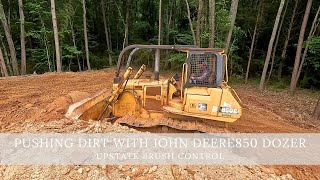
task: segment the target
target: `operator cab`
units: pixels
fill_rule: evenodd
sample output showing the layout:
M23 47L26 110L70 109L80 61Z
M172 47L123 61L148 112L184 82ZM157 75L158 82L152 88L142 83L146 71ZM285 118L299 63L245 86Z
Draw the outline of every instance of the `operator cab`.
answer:
M224 79L224 74L226 71L226 60L225 56L222 51L212 52L197 52L199 51L194 52L190 51L192 52L187 52L187 59L183 66L182 70L181 95L181 99L184 95L184 92L186 88L192 89L193 86L198 88L204 87L205 89L210 88L220 88Z
M170 81L173 86L169 86L169 102L168 106L176 107L181 110L186 109L185 105L188 100L188 95L206 96L210 96L212 89L214 88L219 91L220 91L226 67L226 59L224 58L223 51L211 52L189 51L191 52L187 52L187 57L186 61L183 65L180 85L177 85L174 76Z
M182 76L186 76L184 77L185 81L184 84L183 89L189 87L197 86L198 87L206 87L210 88L215 87L219 87L221 86L223 70L224 69L223 64L223 60L222 55L218 53L204 52L189 52L188 54L188 58L184 66L183 72Z

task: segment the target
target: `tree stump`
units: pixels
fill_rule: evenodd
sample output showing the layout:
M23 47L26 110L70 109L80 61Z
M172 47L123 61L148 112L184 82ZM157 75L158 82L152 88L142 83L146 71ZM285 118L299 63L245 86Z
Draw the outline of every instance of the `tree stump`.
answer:
M320 97L319 97L314 110L313 112L313 116L317 119L320 119Z

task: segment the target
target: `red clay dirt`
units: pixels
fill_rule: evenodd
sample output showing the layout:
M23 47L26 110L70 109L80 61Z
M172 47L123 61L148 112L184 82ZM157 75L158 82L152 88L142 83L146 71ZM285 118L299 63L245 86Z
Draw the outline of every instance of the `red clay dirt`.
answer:
M105 88L110 88L110 92L112 86L114 71L109 69L105 70L75 73L49 73L42 75L35 75L16 77L0 78L0 132L51 132L51 130L45 129L47 123L62 124L57 128L64 132L69 132L68 125L77 129L85 128L89 125L84 122L76 127L72 126L73 122L64 118L64 113L69 105L91 94L93 94ZM230 132L255 133L296 133L319 132L320 122L311 117L312 108L315 104L313 95L304 91L299 91L294 97L285 92L268 91L260 92L254 86L236 85L235 88L242 100L245 106L242 118L229 126ZM320 170L319 166L270 166L271 172L254 167L251 173L252 176L247 176L255 179L261 177L254 174L258 171L265 172L262 177L273 177L275 172L278 175L291 174L294 178L301 179L320 179ZM10 177L14 177L14 173L25 171L33 172L32 167L13 167L13 169ZM182 172L181 167L169 166L171 174L173 178L178 171L179 177ZM126 171L114 166L106 166L105 168L120 171L127 176ZM7 169L11 166L0 166L0 175L6 175ZM79 166L69 167L69 175L78 170ZM188 167L184 167L186 173L195 179L195 172L188 174ZM154 173L143 173L145 175L159 177ZM156 169L166 169L166 167L160 166ZM94 167L89 167L90 171L98 168ZM210 167L206 166L203 171L207 171ZM225 171L231 170L218 166ZM140 166L130 168L135 168L139 171ZM213 174L205 174L208 178ZM246 166L246 172L251 169ZM59 170L59 165L54 167ZM226 178L222 176L218 179ZM243 168L242 166L236 169Z

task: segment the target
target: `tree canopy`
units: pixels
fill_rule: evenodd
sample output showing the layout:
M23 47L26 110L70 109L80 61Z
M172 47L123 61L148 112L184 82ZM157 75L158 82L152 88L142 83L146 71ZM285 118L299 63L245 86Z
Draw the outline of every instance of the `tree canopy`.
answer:
M301 40L301 27L305 30L301 45L302 54L306 51L305 60L301 61L296 70L301 66L301 72L297 82L298 86L306 88L320 88L320 30L319 1L283 0L268 1L263 0L147 0L52 0L55 5L60 56L62 71L78 71L90 69L99 69L115 65L117 56L123 47L132 44L158 44L159 35L161 44L175 44L190 45L195 43L203 48L211 46L228 49L229 63L229 75L234 79L244 79L246 75L250 79L259 79L263 73L264 65L267 67L265 76L270 76L270 81L280 81L289 86L290 79L294 68L295 58L303 58L296 53L299 48L299 32ZM2 22L0 26L0 66L2 76L11 75L24 74L24 65L26 65L26 73L30 74L34 72L41 73L52 71L57 71L57 54L54 35L52 5L49 0L1 0L0 16ZM184 59L178 54L165 53L162 57L162 69L180 70ZM153 53L142 51L137 54L135 64L143 63L153 67ZM311 7L310 12L306 20L306 28L302 26L308 2ZM270 43L273 30L276 34L274 41ZM283 9L279 12L280 2L283 2ZM277 12L279 24L275 27ZM270 62L265 62L269 52ZM7 33L11 34L12 42L11 43ZM159 34L159 24L160 22L162 27ZM161 9L161 21L159 21L159 15ZM21 9L24 15L22 19ZM267 84L269 80L262 82Z

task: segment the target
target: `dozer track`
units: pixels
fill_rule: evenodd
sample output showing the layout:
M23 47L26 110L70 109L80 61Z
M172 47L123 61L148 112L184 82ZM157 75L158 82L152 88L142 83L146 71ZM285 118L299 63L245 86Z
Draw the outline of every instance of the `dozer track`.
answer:
M142 118L138 118L131 116L126 116L115 120L116 123L129 125L130 126L142 128L146 128L164 126L169 127L175 129L186 131L195 131L207 133L225 133L229 130L226 129L226 123L218 122L205 122L202 120L197 119L193 118L192 120L187 120L187 118L171 118L167 117L157 118L148 119Z

